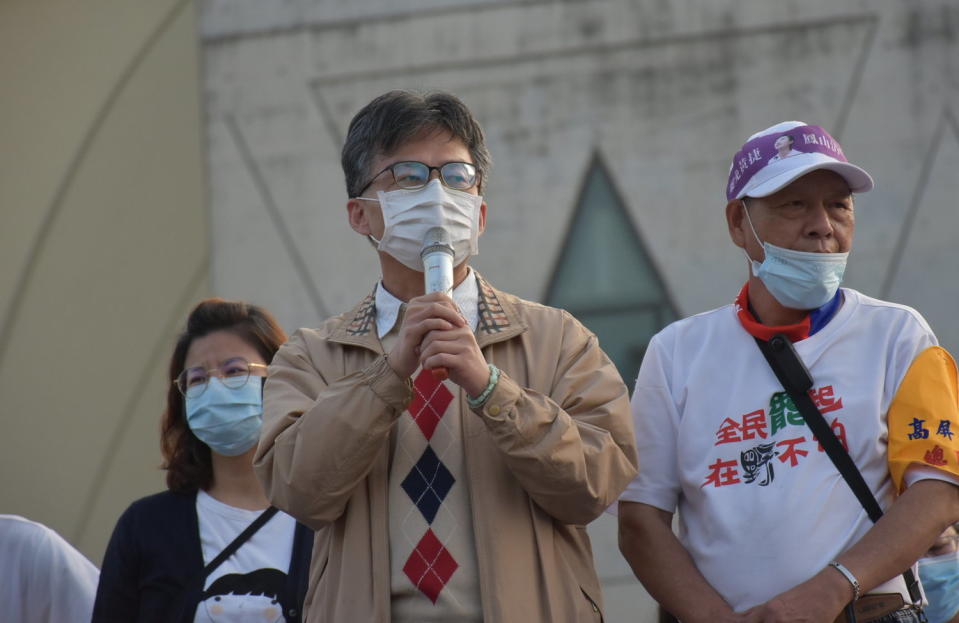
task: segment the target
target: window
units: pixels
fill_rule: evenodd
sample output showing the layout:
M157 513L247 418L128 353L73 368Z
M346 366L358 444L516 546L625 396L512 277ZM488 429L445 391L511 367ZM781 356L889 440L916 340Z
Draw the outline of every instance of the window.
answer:
M624 204L598 154L592 160L584 181L579 200L546 296L547 304L566 309L597 335L601 346L616 365L627 384L632 387L649 340L660 329L677 318L677 313L660 274L652 262Z

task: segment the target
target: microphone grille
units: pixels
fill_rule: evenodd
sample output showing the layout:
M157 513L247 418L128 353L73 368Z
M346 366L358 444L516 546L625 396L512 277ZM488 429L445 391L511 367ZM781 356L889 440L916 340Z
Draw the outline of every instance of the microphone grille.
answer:
M437 226L429 229L424 236L423 245L423 249L434 246L445 246L452 247L451 237L449 233L445 228Z

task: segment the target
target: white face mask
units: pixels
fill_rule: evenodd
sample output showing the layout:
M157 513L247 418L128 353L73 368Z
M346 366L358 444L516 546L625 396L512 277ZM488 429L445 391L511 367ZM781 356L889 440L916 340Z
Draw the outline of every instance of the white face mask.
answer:
M377 245L378 250L385 252L412 270L423 272L421 253L426 232L432 227L442 227L449 233L454 248L454 265L458 266L469 257L478 253L478 243L480 207L484 199L480 196L448 188L442 185L439 179L434 179L424 187L415 190L401 189L387 192L379 191L377 200L360 196L355 199L380 202L384 223L384 232L381 241L369 236Z
M748 222L756 240L764 247L764 259L761 263L752 259L746 254L752 269L752 274L761 280L767 289L779 303L788 308L807 310L816 309L824 305L832 299L840 285L846 265L848 253L816 253L797 251L776 246L760 240L754 229L744 202L743 207Z

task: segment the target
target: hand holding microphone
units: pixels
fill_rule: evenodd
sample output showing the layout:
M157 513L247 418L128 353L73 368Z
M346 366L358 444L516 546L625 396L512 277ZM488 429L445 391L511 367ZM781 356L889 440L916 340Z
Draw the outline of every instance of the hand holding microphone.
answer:
M454 256L447 230L438 227L430 229L424 237L421 253L425 294L409 301L397 344L389 353L388 364L403 378L410 377L419 366L432 371L436 378L444 380L448 378L465 389L471 397L480 394L486 386L490 376L489 368L470 326L450 297L454 283L453 270Z

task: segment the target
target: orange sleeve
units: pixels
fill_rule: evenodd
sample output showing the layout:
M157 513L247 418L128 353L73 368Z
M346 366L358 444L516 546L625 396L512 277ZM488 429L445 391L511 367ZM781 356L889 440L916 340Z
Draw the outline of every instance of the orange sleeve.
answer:
M900 493L904 488L903 477L910 464L916 463L931 466L959 477L959 378L955 362L946 350L936 345L921 352L911 364L893 400L888 413L888 461L891 477Z

